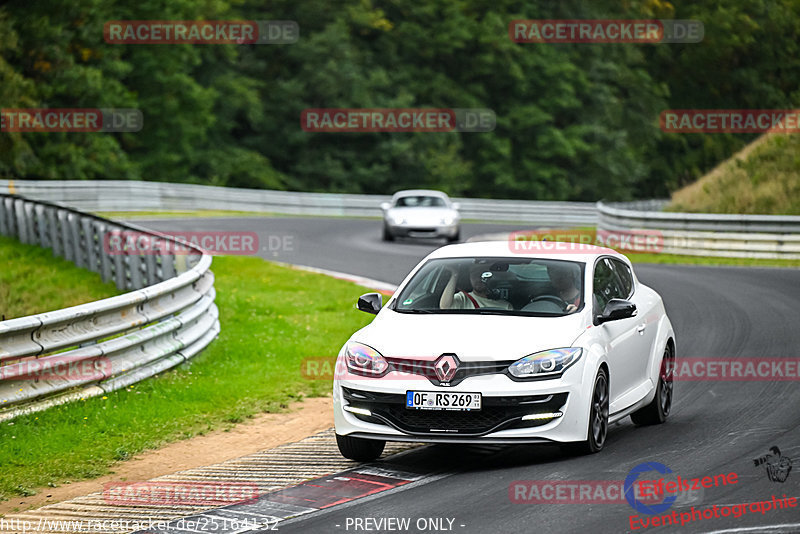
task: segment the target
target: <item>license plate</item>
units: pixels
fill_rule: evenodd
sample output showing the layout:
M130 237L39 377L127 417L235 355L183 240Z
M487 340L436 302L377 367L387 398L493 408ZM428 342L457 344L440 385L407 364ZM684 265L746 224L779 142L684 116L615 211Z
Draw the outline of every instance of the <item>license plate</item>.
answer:
M468 411L481 409L481 393L443 392L407 391L406 409L445 410L464 410Z

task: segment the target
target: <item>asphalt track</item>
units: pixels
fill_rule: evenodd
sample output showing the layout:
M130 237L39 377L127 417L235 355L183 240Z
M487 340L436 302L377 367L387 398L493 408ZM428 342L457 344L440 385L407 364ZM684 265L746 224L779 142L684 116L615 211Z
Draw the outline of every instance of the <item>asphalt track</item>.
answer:
M603 452L587 457L565 457L553 446L424 446L393 461L393 465L436 475L415 484L280 523L281 532L389 532L353 528L355 518L410 518L411 528L405 532L433 532L415 528L420 518L452 518L451 531L467 533L543 533L630 532L629 517L636 512L627 504L517 504L509 499L509 486L520 480L581 481L624 480L629 471L642 462L661 462L686 479L732 472L738 473L738 484L705 490L695 501L672 506L678 513L701 507L770 500L773 495L800 496L800 388L797 381L676 382L673 410L665 425L636 429L628 418L612 428ZM638 265L635 270L641 281L660 291L675 329L679 358L694 357L800 357L800 270L751 268ZM442 243L380 242L380 222L372 220L281 218L239 218L155 221L139 223L162 231L253 231L259 234L263 258L356 274L396 284L422 257ZM800 532L800 508L745 513L741 518L704 519L679 527L656 528L660 532ZM795 468L784 483L769 481L763 467L755 467L753 459L768 453L771 446L778 446L784 455L795 459ZM521 229L514 225L466 224L462 237L488 232ZM291 236L291 250L277 247L277 240L269 236ZM785 526L763 530L766 525Z

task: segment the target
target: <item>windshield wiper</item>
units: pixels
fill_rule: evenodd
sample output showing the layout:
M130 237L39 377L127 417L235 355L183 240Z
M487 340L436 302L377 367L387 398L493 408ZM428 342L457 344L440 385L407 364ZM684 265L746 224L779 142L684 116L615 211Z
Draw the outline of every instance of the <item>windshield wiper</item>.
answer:
M398 312L399 313L411 313L428 314L432 314L437 313L438 310L424 309L395 309L394 311Z

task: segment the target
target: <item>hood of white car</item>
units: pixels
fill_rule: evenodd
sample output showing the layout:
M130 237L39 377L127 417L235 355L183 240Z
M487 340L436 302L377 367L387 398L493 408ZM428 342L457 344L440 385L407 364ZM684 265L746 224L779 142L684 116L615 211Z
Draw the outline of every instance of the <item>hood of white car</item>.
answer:
M463 361L514 360L535 352L555 348L569 347L588 325L586 316L582 313L560 317L535 317L447 314L405 314L386 309L379 314L372 323L353 335L352 340L369 345L386 357L433 358L445 353L454 353Z
M458 211L449 208L441 207L422 208L411 207L407 208L395 208L389 209L386 213L386 217L393 223L415 225L441 225L443 218L458 218ZM405 220L405 222L397 221L397 219Z

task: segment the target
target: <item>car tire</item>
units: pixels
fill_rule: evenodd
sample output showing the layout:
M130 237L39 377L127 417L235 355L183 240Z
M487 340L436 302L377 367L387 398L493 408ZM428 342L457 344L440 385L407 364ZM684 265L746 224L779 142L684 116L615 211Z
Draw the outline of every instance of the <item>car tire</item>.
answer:
M671 347L667 344L661 361L661 365L656 393L651 403L630 415L633 423L639 426L646 426L664 423L670 412L673 395L675 360L675 356Z
M460 239L460 232L457 232L454 236L446 238L449 243L454 243L459 241Z
M383 231L383 238L382 236L383 241L388 241L390 242L395 240L394 236L387 227L384 226Z
M340 452L345 458L361 462L367 462L379 458L383 451L385 446L385 441L360 438L336 434L337 445Z
M584 455L597 453L603 448L608 432L609 400L609 384L607 371L601 367L595 378L590 409L588 428L588 438L584 441L565 444L563 448L570 454L577 455Z

